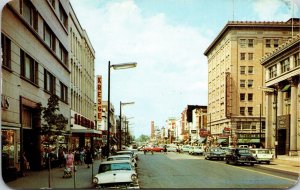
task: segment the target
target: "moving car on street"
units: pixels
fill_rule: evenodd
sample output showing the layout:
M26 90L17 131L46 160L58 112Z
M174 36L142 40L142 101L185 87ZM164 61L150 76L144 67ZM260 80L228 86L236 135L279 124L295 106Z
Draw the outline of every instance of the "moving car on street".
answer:
M183 152L189 152L190 145L183 145L181 148L181 152L185 153Z
M225 153L221 148L217 147L213 147L209 148L207 152L205 154L205 159L212 160L210 159L224 160L225 154Z
M272 150L267 149L263 149L257 148L259 149L253 148L255 149L250 149L251 152L257 161L258 163L265 162L268 164L270 164L270 163L273 159L273 155L271 151Z
M117 161L108 161L102 162L99 166L98 172L93 179L93 182L97 189L98 188L139 188L137 173L136 172L130 161L119 160Z
M153 146L149 147L144 147L144 151L150 152L152 150L154 152L163 152L164 148L162 147L156 146Z
M252 154L248 148L233 148L231 149L230 149L228 154L226 154L225 160L226 164L233 163L236 165L241 164L250 164L252 166L256 163L257 163L256 159L254 158Z
M177 152L177 146L175 145L167 145L167 151L170 152Z
M203 155L204 151L203 147L199 146L190 146L189 150L189 154L195 155L193 154L202 155Z

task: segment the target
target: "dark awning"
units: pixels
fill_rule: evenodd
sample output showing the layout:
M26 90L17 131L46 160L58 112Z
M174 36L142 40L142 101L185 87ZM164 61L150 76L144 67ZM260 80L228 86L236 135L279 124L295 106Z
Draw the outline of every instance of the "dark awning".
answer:
M290 84L286 85L281 89L281 92L285 92L289 90L291 86Z
M238 139L238 143L247 143L245 144L250 143L260 143L260 139Z

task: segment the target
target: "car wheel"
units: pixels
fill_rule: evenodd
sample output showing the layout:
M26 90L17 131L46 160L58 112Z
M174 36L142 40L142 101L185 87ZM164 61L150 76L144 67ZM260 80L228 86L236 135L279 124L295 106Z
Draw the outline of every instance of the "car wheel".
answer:
M267 161L268 166L270 163L270 161Z
M229 160L227 159L225 159L226 164L229 164Z
M251 166L254 166L254 163L251 163Z
M236 159L234 161L234 165L238 165L238 163Z

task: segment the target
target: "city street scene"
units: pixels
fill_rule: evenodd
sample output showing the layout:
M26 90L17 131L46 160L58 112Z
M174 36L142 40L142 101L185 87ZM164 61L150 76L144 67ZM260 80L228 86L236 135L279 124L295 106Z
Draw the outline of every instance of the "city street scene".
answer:
M110 188L133 189L153 188L238 189L299 189L300 161L300 0L97 0L0 0L1 18L1 71L0 75L1 109L1 189L87 189Z

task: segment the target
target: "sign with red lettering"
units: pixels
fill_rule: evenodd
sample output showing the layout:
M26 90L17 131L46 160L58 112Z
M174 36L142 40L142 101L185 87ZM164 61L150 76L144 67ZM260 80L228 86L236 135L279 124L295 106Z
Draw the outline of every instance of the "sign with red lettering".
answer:
M97 120L100 121L102 120L102 77L101 75L97 75Z

